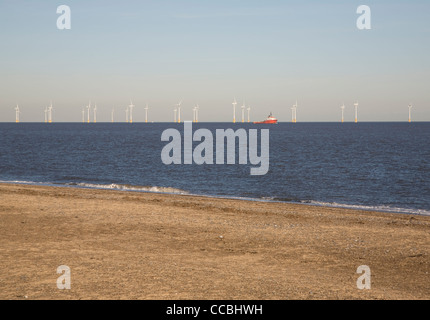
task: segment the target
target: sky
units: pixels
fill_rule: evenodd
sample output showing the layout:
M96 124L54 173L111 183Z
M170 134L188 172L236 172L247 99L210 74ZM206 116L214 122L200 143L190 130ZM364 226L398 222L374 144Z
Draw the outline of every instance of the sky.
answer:
M182 100L182 120L192 120L192 108L199 103L199 121L231 121L233 116L233 98L237 99L239 108L243 103L251 108L251 121L264 120L270 111L281 121L291 121L291 106L298 100L297 122L340 121L341 105L346 104L345 121L354 121L354 102L359 101L359 121L408 121L408 104L413 103L413 121L430 121L430 0L399 1L395 0L330 0L326 1L250 0L156 0L152 1L66 0L0 0L0 122L15 121L15 105L19 104L22 122L43 122L45 107L52 101L54 122L82 121L82 108L90 103L97 103L99 122L110 121L111 111L115 110L115 121L125 121L125 110L131 99L135 107L133 117L135 122L144 121L144 106L149 103L149 121L172 121L174 105ZM57 8L67 4L71 10L71 30L57 29ZM355 24L360 15L356 11L361 4L371 8L371 30L359 30Z

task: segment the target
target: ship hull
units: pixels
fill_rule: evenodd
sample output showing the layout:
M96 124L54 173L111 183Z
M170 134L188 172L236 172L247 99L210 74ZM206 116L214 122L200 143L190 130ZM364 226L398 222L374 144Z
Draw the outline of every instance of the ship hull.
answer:
M277 122L277 120L264 120L266 121L254 122L254 124L276 124Z

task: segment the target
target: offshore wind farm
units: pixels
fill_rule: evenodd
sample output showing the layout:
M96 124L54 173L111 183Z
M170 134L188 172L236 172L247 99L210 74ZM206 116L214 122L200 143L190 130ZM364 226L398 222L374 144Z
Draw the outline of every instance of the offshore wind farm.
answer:
M82 108L81 112L82 120L78 122L97 123L97 103L92 108L91 101L89 101L88 105ZM250 114L251 108L243 103L240 109L241 109L241 121L237 123L251 122ZM173 105L174 106L173 113L174 111L173 123L181 123L181 110L182 100L178 103ZM125 111L126 114L125 119L125 123L133 123L133 110L135 106L131 100L130 104L126 106ZM51 101L50 105L43 110L44 114L44 123L52 123L53 121L52 114L53 106ZM148 113L149 107L147 102L143 108L144 112L144 117L139 122L149 123L160 122L170 122L170 121L163 119L148 121ZM199 122L198 117L200 106L197 104L192 107L187 108L192 110L192 122ZM297 123L297 117L298 101L296 100L294 105L291 108L291 123ZM350 118L353 123L358 123L358 102L352 103L354 115ZM412 123L412 104L407 105L407 114L405 111L405 121ZM14 108L15 114L15 122L20 123L21 110L17 104ZM340 122L343 123L346 121L345 116L345 111L347 108L344 103L340 106L341 114ZM232 122L236 124L236 114L237 102L234 97L233 106L233 117ZM110 114L110 120L105 122L109 122L114 123L114 112L115 108L112 108ZM320 121L303 121L306 122L337 122L336 120L326 121ZM265 112L271 109L266 106L257 109L263 110ZM34 119L26 119L26 122L39 122ZM229 122L225 116L224 121L218 121L220 122ZM373 122L375 121L369 118L367 122ZM286 122L289 120L285 119L279 122ZM91 112L94 115L91 122ZM208 119L204 122L214 122ZM87 116L87 120L85 122L85 112ZM73 121L60 121L63 122L75 122ZM247 118L245 114L247 111Z

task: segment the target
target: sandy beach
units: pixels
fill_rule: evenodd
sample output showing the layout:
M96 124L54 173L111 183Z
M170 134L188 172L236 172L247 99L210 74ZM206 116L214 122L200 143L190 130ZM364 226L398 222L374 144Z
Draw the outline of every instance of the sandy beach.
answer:
M203 197L100 190L4 184L0 184L0 299L223 299L258 299L265 300L308 299L430 299L430 217L301 205L207 198ZM62 264L71 269L71 290L57 289L57 268ZM367 265L371 270L371 290L357 289L357 267Z

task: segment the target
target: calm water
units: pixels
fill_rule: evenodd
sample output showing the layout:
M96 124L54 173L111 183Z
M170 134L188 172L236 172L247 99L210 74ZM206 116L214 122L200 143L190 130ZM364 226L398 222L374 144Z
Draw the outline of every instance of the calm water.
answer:
M164 165L161 161L161 150L166 143L160 140L162 131L176 126L182 133L183 125L175 124L106 124L56 123L52 124L12 123L0 123L0 181L51 184L87 187L128 189L146 191L187 193L203 195L252 198L270 200L385 210L405 213L430 214L430 123L307 123L268 125L209 123L194 124L194 128L206 128L211 130L227 128L270 128L270 171L264 176L249 176L249 165Z

